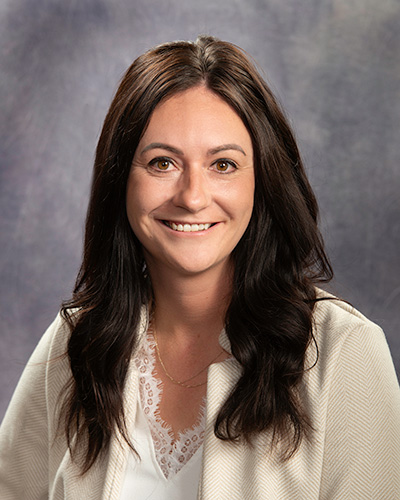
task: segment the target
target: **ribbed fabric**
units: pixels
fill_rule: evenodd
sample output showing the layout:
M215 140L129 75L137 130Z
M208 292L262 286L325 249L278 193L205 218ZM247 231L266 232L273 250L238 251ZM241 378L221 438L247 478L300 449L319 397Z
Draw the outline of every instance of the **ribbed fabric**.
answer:
M213 432L214 419L223 401L240 375L240 367L234 359L212 365L208 373L207 418L199 498L221 500L400 500L400 390L387 344L381 329L345 303L334 300L319 302L314 315L315 333L319 351L318 363L305 374L300 391L301 397L308 410L314 430L310 440L304 440L293 458L282 464L276 450L270 452L270 435L264 432L256 438L252 446L218 441ZM117 436L112 441L109 453L82 478L77 467L72 463L63 436L56 437L57 419L57 401L69 376L68 361L64 355L68 332L58 316L38 345L21 378L0 429L0 500L119 500L121 487L129 450ZM126 411L128 428L135 422L138 380L136 371L132 362L126 386ZM311 343L307 356L307 366L312 366L316 358L315 346ZM139 334L145 333L147 326L147 314L144 309ZM229 349L228 339L223 331L220 341L224 349Z

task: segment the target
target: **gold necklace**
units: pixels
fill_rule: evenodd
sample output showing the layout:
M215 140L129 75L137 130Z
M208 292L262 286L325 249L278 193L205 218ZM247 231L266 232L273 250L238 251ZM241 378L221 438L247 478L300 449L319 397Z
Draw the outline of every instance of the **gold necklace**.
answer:
M179 381L173 378L169 373L166 368L161 356L158 344L155 326L153 322L152 328L150 326L150 332L152 330L155 342L157 357L164 372L167 377L174 383L180 386L187 388L194 388L199 387L206 384L207 381L201 383L195 384L187 384L187 382L191 381L202 373L209 368L209 366L219 358L223 352L222 350L209 364L197 373L191 377L183 381Z

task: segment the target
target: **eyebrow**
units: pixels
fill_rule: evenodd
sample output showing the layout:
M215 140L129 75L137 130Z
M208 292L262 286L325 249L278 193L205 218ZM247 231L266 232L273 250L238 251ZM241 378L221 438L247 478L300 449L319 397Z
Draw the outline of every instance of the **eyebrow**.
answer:
M228 144L226 144L213 148L208 151L208 155L213 155L223 151L231 150L235 150L241 152L245 157L246 155L246 154L242 148L239 145L232 143Z
M154 142L145 147L140 154L143 154L148 151L154 149L163 149L171 152L178 155L184 156L183 151L170 145L163 143ZM223 151L231 150L235 150L241 153L245 156L247 155L239 145L232 143L229 144L225 144L211 149L207 152L207 156L211 156Z
M184 155L183 151L167 144L155 142L156 143L152 143L147 146L142 150L141 154L143 154L148 151L154 149L163 149L182 156Z

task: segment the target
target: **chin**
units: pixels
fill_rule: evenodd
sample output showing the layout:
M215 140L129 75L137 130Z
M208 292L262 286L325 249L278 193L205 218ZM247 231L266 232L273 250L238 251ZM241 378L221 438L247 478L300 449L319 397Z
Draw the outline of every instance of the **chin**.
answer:
M194 276L204 274L208 272L226 272L228 265L228 259L223 261L215 262L208 262L210 261L203 262L199 261L196 257L192 257L187 263L180 261L179 264L174 263L176 264L172 267L179 273L188 276Z

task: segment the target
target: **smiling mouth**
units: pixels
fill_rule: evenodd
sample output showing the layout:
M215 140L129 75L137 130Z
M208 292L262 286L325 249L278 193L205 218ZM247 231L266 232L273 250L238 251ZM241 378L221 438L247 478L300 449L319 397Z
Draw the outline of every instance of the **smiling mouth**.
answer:
M163 220L162 222L171 229L175 231L182 232L195 232L204 231L215 225L215 223L204 223L196 224L198 223L193 224L183 223L185 224L179 223L175 223L171 221L169 221Z

